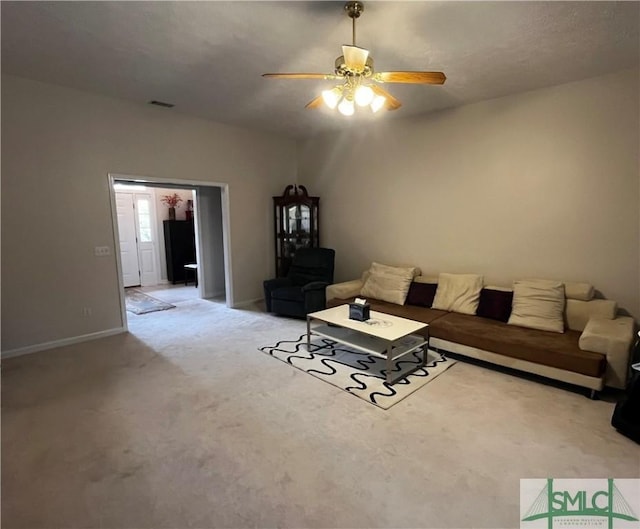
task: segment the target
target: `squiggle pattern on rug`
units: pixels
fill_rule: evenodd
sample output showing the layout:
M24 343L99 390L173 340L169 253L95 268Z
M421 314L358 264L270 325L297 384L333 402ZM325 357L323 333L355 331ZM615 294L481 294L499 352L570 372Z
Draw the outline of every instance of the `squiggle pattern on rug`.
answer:
M440 353L432 350L428 351L426 365L391 385L386 382L386 364L385 360L324 338L317 337L312 340L310 350L306 346L306 333L295 340L282 340L271 346L260 347L259 350L311 375L322 380L383 409L389 408L432 380L456 363ZM421 362L423 352L419 350L394 362L392 372L397 373L408 372Z

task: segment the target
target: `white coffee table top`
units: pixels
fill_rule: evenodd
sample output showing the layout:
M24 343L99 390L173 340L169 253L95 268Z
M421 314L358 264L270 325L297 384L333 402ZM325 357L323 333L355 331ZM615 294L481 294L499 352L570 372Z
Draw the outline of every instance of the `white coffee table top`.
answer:
M389 341L395 341L429 326L424 323L374 311L370 311L370 319L364 322L353 320L349 318L349 304L344 304L339 306L308 314L308 318L312 318L353 330Z

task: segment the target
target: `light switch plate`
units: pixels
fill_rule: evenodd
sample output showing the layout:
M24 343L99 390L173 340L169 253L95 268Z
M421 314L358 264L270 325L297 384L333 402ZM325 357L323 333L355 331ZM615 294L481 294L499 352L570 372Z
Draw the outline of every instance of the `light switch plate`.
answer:
M96 256L106 256L110 255L110 247L108 246L97 246L94 248L94 252Z

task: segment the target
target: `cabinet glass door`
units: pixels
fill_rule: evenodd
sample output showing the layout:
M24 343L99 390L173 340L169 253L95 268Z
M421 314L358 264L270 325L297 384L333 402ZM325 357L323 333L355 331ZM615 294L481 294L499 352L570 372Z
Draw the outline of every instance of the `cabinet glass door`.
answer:
M287 231L291 242L293 243L295 248L306 247L310 245L310 208L306 205L297 205L288 207L288 213L287 217L288 221Z
M307 247L315 247L319 245L318 226L318 197L309 197L304 186L288 186L282 197L274 197L274 207L276 254L276 274L280 277L286 276L289 267L297 249Z

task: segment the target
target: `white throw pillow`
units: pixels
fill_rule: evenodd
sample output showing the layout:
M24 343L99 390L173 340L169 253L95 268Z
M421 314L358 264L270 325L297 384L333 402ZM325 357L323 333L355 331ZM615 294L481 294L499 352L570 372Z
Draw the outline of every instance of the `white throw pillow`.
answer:
M373 262L368 275L360 294L366 298L372 298L396 304L403 305L405 301L412 280L416 272L416 267L394 267Z
M514 293L511 314L507 324L562 333L564 332L564 321L563 317L565 304L565 298L564 283L555 281L533 279L529 280L514 281Z
M483 285L483 276L474 274L458 274L440 273L438 280L438 285L432 308L466 314L475 314L478 306L480 295Z

